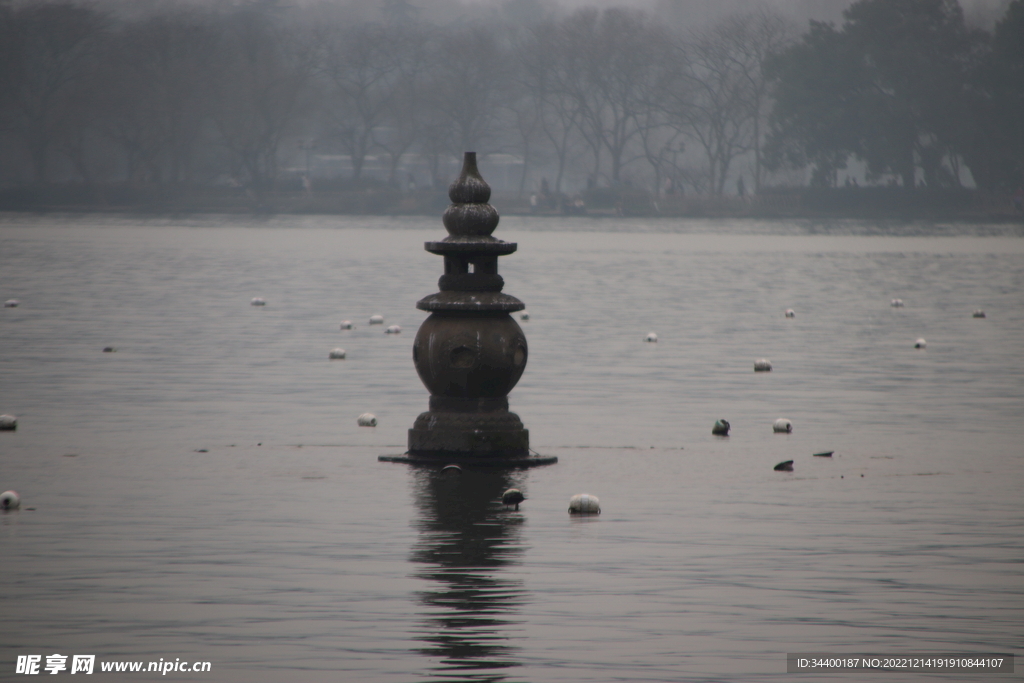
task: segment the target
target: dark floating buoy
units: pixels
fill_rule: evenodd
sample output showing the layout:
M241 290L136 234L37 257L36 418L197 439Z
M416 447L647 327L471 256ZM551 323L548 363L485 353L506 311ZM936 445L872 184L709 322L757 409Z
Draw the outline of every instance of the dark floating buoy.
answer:
M793 460L789 460L777 464L773 469L776 471L784 471L789 472L793 471Z
M728 436L730 428L730 424L727 420L723 419L718 419L715 423L712 430L712 435L724 436Z
M502 502L505 506L514 505L517 512L519 508L519 504L525 500L525 497L519 489L511 488L504 492L502 498Z
M772 365L769 359L762 358L755 360L754 364L754 368L755 372L768 372L772 371Z
M105 353L109 353L116 352L117 348L110 346L108 346L103 348L103 352Z
M826 451L828 452L824 452L814 453L813 456L816 457L831 457L834 453L834 451Z
M972 317L975 318L986 318L986 314L984 310L979 309L974 311Z
M13 431L17 429L17 419L14 415L4 414L0 416L0 430L7 431Z

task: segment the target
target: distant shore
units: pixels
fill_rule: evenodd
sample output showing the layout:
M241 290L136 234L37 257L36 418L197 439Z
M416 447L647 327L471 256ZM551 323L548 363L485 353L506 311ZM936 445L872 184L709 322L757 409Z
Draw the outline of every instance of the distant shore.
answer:
M538 200L534 197L495 193L490 200L501 215L622 217L857 219L885 219L996 222L1024 222L1024 215L1015 207L1011 193L989 193L968 189L918 189L907 192L900 188L858 187L850 188L808 188L768 190L756 196L655 196L643 190L602 188L594 192ZM289 190L270 191L258 196L237 188L201 187L51 185L46 187L28 186L0 189L0 211L41 213L54 212L92 212L168 215L193 214L276 214L437 216L446 209L449 200L445 191L423 190L405 193L386 187L341 191L306 192Z

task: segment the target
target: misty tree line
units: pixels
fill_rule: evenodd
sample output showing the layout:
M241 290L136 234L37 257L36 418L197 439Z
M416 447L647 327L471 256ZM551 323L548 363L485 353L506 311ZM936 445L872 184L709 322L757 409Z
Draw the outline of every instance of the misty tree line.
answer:
M340 153L351 159L350 187L371 183L364 172L369 157L384 161L388 182L398 182L403 160L423 160L435 185L447 183L445 161L468 151L514 154L523 160L522 192L532 169L548 169L556 193L573 177L597 185L641 184L656 191L682 189L721 196L730 177L744 173L758 193L774 172L788 168L811 168L812 183L834 187L852 157L865 161L869 179L893 178L904 186L958 186L966 168L980 188L1015 189L1024 179L1024 0L1014 0L992 33L967 26L956 0L862 0L848 7L841 26L813 22L802 36L784 16L763 8L733 16L699 30L675 30L638 10L584 9L565 15L539 10L527 21L471 21L440 26L419 20L410 2L389 0L372 21L324 6L288 9L267 1L214 11L180 6L130 20L71 2L0 2L0 182L6 185L62 182L197 185L228 176L263 194L279 181L285 158L298 165L304 153Z

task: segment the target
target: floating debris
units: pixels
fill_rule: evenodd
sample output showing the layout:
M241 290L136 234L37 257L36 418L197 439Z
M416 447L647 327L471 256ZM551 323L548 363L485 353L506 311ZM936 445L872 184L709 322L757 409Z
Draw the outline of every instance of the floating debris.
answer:
M520 319L523 321L527 321L530 319L530 315L528 311L523 310L520 314Z
M525 500L525 497L519 489L511 488L504 492L502 498L502 502L505 506L514 505L517 512L519 508L519 504Z
M329 353L329 359L333 360L338 359L345 359L346 355L346 351L342 348L334 348Z
M13 431L17 429L17 420L15 416L7 414L0 415L0 430Z
M568 510L569 514L600 514L601 511L599 499L591 494L584 493L582 494L577 494L571 497Z
M978 309L973 312L972 317L975 318L986 318L986 314L984 310Z
M712 435L724 436L728 436L730 428L730 424L727 420L723 419L718 419L715 423L712 430Z
M0 494L0 510L7 511L19 509L21 503L19 494L15 491L9 490Z
M772 364L769 359L763 358L755 360L754 365L754 372L768 372L772 371Z
M773 469L776 471L784 471L789 472L793 471L793 460L789 460L777 464Z
M365 427L377 427L377 418L371 413L365 413L358 416L357 421L357 425Z
M834 453L834 451L826 451L828 452L824 452L814 453L813 456L816 457L832 457Z
M793 425L789 419L779 418L773 422L773 431L777 433L791 433L793 429Z

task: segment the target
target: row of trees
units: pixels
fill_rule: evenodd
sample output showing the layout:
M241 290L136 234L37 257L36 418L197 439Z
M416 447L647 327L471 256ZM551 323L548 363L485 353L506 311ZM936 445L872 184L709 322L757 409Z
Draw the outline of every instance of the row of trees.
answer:
M759 192L771 172L788 167L813 168L815 182L832 185L850 158L864 159L872 176L895 174L910 188L920 169L927 184L959 184L965 164L980 185L996 188L1021 182L1024 0L1015 0L993 34L967 28L956 0L862 0L848 8L843 27L814 23L802 37L786 17L764 8L736 15L697 31L675 30L639 11L584 9L562 16L532 3L529 21L458 22L440 26L418 20L413 6L401 0L386 1L372 21L329 6L284 9L266 2L216 11L180 7L131 21L66 1L13 5L0 2L0 183L45 183L70 179L87 183L201 184L229 176L263 194L280 178L283 160L299 166L303 152L338 153L350 158L351 182L365 181L366 159L386 160L386 179L395 181L404 161L423 159L434 183L444 183L445 161L466 151L512 153L523 159L520 191L542 173L551 176L557 193L573 178L601 184L642 183L652 188L681 187L712 195L724 194L728 180L744 173Z

